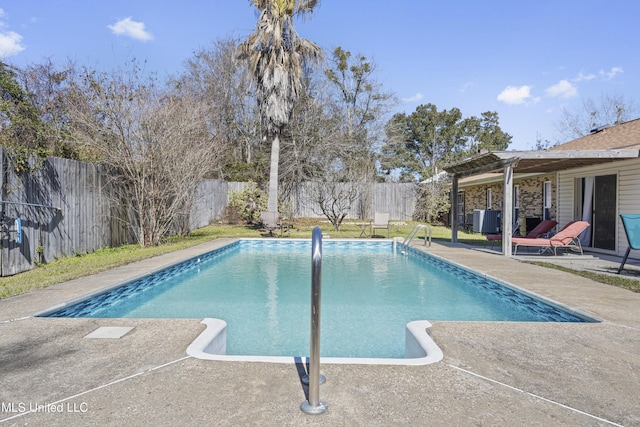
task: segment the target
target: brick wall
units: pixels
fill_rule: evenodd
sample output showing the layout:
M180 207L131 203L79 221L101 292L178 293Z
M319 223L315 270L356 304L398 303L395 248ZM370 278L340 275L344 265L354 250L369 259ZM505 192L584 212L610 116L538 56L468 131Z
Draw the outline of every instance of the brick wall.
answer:
M522 179L514 178L514 185L519 186L520 192L520 207L519 214L520 224L525 225L525 217L531 217L542 218L543 214L543 187L545 181L552 181L552 195L551 218L555 219L556 203L556 179L554 174ZM492 203L491 208L497 210L502 210L503 190L503 186L502 182L497 183L486 184L463 188L465 195L465 215L472 214L474 209L487 209L487 190L491 188L492 198Z

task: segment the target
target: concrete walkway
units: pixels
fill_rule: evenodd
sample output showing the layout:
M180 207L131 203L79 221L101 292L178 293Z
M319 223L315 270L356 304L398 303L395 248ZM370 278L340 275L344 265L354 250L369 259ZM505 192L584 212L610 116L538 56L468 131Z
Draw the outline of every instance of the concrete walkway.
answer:
M423 366L322 365L321 370L328 380L319 393L330 409L323 415L307 416L298 408L306 398L296 365L206 361L187 357L185 350L204 328L199 319L56 319L31 317L39 311L228 243L221 239L204 245L0 301L0 421L4 425L68 426L73 425L210 425L453 426L482 425L501 426L524 425L557 426L640 426L640 294L598 283L566 273L529 264L484 251L458 246L436 244L424 250L603 320L599 323L572 324L487 322L434 322L428 332L444 353L443 361ZM101 326L135 326L131 332L118 339L88 339L83 337ZM640 278L640 271L632 265L626 275ZM597 262L591 257L586 264L593 266ZM598 260L605 269L609 260Z

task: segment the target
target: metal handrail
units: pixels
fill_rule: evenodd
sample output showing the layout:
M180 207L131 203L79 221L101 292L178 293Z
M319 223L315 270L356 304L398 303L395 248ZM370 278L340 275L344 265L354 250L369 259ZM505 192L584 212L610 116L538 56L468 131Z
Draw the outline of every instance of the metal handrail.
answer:
M327 408L327 404L319 400L319 387L321 382L320 367L320 322L321 300L321 270L322 248L322 233L320 227L314 227L312 234L312 262L311 295L311 313L310 336L310 356L308 378L309 390L308 395L308 399L301 404L301 410L306 413L314 415L324 413Z
M11 204L21 206L38 207L60 211L61 209L57 207L49 205L31 203L21 202L10 201L4 200L0 200L0 204Z
M416 224L401 244L406 248L408 248L411 242L418 234L421 230L425 230L424 239L424 245L426 246L428 241L428 246L431 247L431 241L432 237L431 233L431 229L429 225L421 224Z

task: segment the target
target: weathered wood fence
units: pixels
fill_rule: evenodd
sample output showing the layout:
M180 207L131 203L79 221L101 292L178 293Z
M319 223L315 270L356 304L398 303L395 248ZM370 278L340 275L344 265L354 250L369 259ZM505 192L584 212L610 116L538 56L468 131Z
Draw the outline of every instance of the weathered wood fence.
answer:
M202 182L199 186L191 211L189 224L192 230L209 225L212 221L221 218L228 203L231 192L241 191L246 185L246 183L238 182L228 182L210 179Z
M0 262L0 275L5 276L31 269L36 263L50 261L62 255L90 252L107 245L119 245L126 242L126 232L111 215L111 207L103 190L103 175L96 165L58 158L49 158L32 173L17 173L14 164L0 151L2 170L0 181L2 192L2 201L0 222L2 234L2 250Z
M397 220L411 220L415 209L416 195L416 185L412 183L366 183L358 185L358 197L351 205L347 212L347 219L355 219L372 218L375 211L390 212L390 218ZM293 204L294 217L315 218L324 217L313 199L312 183L303 183L289 194L289 201Z
M40 167L29 173L16 171L15 166L0 147L0 162L2 169L0 176L1 197L0 202L0 276L8 276L32 269L36 264L49 262L59 257L92 252L103 247L115 247L135 241L123 218L123 207L114 202L106 173L99 165L54 157L47 158ZM370 184L348 214L348 218L370 217L373 211L390 211L392 219L410 219L413 213L416 198L413 184L377 184ZM206 180L200 184L192 209L189 222L191 229L203 227L222 217L232 191L240 191L247 183L227 182L219 180ZM308 189L303 185L291 197L296 217L318 217L322 216L309 200Z

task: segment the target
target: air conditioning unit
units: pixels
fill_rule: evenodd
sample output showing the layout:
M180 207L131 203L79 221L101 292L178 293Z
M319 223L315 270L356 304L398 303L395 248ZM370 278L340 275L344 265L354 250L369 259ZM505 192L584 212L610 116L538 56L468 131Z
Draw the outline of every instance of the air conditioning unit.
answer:
M498 233L500 230L501 215L501 211L495 210L473 210L473 233Z
M485 210L477 210L477 209L473 211L473 225L472 229L474 233L481 233L482 231L482 225L484 221Z
M487 233L492 234L501 232L500 231L501 215L501 211L497 210L485 210L484 220L482 226L482 233Z

